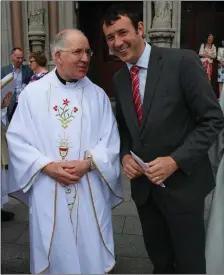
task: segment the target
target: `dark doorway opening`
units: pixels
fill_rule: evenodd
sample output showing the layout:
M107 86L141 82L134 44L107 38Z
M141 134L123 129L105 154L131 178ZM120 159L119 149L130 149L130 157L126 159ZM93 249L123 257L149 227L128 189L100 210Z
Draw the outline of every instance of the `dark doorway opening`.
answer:
M185 48L195 50L198 54L201 43L206 42L206 37L209 33L213 33L215 37L214 41L217 51L222 39L224 39L224 1L194 1L182 1L181 4L181 48ZM217 60L214 60L213 65L212 85L217 95L218 95L217 70Z
M88 37L90 45L94 52L91 62L89 71L88 75L91 80L98 85L103 88L110 98L113 98L113 94L112 87L113 75L125 64L118 60L109 54L108 48L104 39L103 33L100 25L103 15L109 7L111 5L116 3L115 1L79 1L78 20L78 26L85 34ZM136 5L137 10L138 8L142 15L143 13L143 2L137 1L117 1L118 3L125 2L128 6L129 4Z

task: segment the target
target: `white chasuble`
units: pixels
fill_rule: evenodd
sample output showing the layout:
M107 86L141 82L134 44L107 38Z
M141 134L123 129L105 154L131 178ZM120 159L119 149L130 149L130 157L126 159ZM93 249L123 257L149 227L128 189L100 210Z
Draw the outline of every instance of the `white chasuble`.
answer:
M75 83L64 85L59 81L54 70L43 78L28 85L20 96L19 103L8 130L7 136L10 158L11 179L10 192L21 190L29 197L31 256L31 273L66 274L102 274L111 270L115 264L114 255L114 246L111 215L111 208L122 202L123 195L120 179L120 164L119 159L120 141L116 122L112 111L110 102L104 91L93 83L86 77ZM53 161L83 160L86 155L91 155L97 168L83 176L78 184L63 187L41 171L44 166Z

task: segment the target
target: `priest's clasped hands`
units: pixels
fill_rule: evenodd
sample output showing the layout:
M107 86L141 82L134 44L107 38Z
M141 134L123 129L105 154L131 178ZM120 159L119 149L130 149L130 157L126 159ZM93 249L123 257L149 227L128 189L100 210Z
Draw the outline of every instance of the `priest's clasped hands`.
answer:
M90 167L90 162L87 160L72 160L74 161L60 162L52 162L45 166L42 170L42 172L43 172L55 180L63 186L63 187L71 184L78 183L82 176L87 173Z
M144 171L137 163L131 155L128 154L123 157L122 162L124 172L126 176L130 179L134 179L138 177L143 175L147 176L149 180L153 183L157 185L159 185L162 183L171 175L178 169L178 167L175 161L170 157L169 156L165 157L159 157L152 161L148 163L149 167L147 171Z

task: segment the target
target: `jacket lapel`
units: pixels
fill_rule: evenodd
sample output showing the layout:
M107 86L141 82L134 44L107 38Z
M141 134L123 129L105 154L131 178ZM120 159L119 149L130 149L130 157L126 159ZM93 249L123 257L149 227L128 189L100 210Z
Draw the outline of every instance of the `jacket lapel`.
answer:
M162 55L160 49L157 47L153 47L152 45L151 52L148 67L146 83L145 87L145 91L143 103L143 118L141 126L141 132L144 130L149 112L152 105L153 100L155 92L156 92L156 87L159 79L161 68L162 70Z
M26 69L24 65L22 65L22 83L25 83L26 73Z
M121 91L120 96L122 98L121 100L123 112L128 122L133 125L133 126L138 133L139 129L139 125L137 117L133 100L132 92L132 88L131 83L130 74L128 69L126 65L123 69L121 76L121 81L119 81L119 90Z

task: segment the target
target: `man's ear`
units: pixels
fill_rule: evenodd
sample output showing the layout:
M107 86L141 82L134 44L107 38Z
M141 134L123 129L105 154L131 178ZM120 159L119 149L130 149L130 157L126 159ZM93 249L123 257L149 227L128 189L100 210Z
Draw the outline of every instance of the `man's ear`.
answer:
M60 51L57 51L53 53L53 60L55 60L56 62L56 59L58 63L61 63L61 55Z
M140 21L139 23L138 21L138 28L137 35L138 33L141 37L144 36L144 23Z

